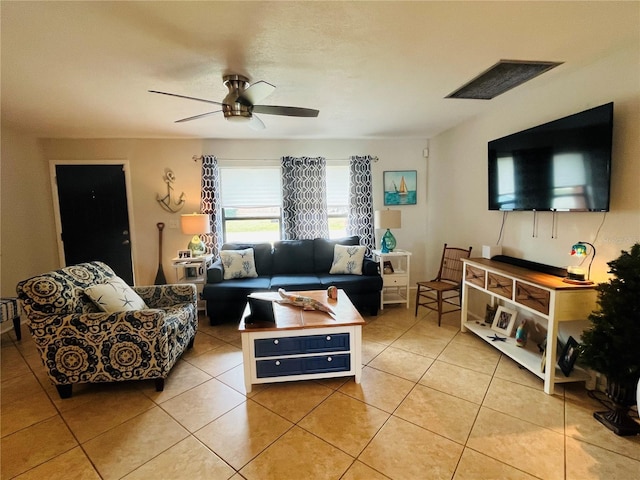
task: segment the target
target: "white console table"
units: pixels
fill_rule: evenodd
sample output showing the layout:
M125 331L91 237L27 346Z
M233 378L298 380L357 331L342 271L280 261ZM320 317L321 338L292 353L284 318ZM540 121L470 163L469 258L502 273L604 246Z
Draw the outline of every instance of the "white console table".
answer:
M557 345L559 322L584 321L596 306L597 293L593 285L574 285L563 282L561 278L501 262L477 258L464 259L464 272L462 290L461 332L471 331L543 380L545 393L554 394L554 384L589 380L589 375L584 371L576 367L567 378L557 365ZM525 316L533 319L547 328L547 347L544 374L541 368L542 356L531 343L526 347L518 347L513 336L505 341L492 341L491 337L495 334L488 324L484 327L484 311L472 313L469 307L469 295L471 290L482 292L491 305L499 304L519 310L519 319Z

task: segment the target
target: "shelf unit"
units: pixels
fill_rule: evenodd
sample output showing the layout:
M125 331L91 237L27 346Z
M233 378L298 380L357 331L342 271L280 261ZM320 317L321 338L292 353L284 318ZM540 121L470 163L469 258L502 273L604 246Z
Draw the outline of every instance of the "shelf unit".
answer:
M196 285L198 294L198 310L205 311L205 301L200 298L203 291L204 284L206 283L207 270L213 263L213 254L207 254L202 256L189 258L172 258L172 265L175 270L177 283L192 283Z
M536 375L544 381L544 392L553 395L555 383L587 381L591 376L585 371L576 366L568 377L563 374L557 365L557 343L559 324L570 326L571 323L583 322L595 308L597 295L594 285L571 285L554 276L492 260L474 258L464 260L464 278L462 289L461 332L470 331ZM488 324L483 325L485 316L469 311L469 294L471 290L482 292L488 298L490 305L501 304L525 312L536 320L546 323L547 333L547 349L544 369L542 373L542 356L531 343L526 347L518 347L513 336L503 341L492 341L495 333Z
M373 250L373 254L374 258L379 264L380 273L383 280L383 287L381 291L381 309L384 309L384 304L405 304L408 310L410 299L409 293L410 271L410 262L411 252L404 250L395 249L393 252L384 253L380 250ZM385 263L390 261L393 271L392 273L385 273Z

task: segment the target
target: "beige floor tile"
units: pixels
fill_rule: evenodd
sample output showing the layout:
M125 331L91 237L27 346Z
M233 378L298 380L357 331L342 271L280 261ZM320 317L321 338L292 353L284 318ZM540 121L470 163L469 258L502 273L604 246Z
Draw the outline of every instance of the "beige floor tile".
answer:
M196 432L195 436L234 468L239 470L293 426L294 424L253 401L249 400L223 415Z
M203 331L199 331L195 337L194 346L190 349L185 350L182 355L182 359L193 358L220 347L226 345L226 342Z
M394 413L394 415L464 445L468 437L478 412L480 405L432 389L418 384L409 394Z
M254 384L250 393L247 394L244 379L244 369L242 364L241 364L217 376L216 379L227 385L250 399L263 389L268 388L268 384Z
M459 322L454 326L444 324L438 327L437 322L437 317L435 315L421 319L409 329L407 333L414 335L424 335L442 340L451 341L456 336L459 331L460 326Z
M562 479L564 475L564 436L556 432L502 413L482 407L467 442L467 446L477 451L535 476L549 480Z
M510 381L534 388L539 390L543 390L544 383L543 380L521 366L510 358L503 355L500 359L495 373L495 377ZM561 385L556 385L556 394L560 392L562 388ZM581 387L584 391L583 383Z
M161 404L161 407L189 431L194 432L223 414L229 411L238 405L246 401L246 397L216 379L212 379Z
M367 364L371 361L387 347L387 345L379 343L373 341L369 341L363 340L362 345L362 361L363 365Z
M481 405L491 381L491 376L444 362L435 361L429 368L425 375L420 379L419 383L437 390Z
M562 397L554 395L546 395L544 391L497 378L493 378L484 401L483 406L556 431L564 435L564 401Z
M101 480L99 475L83 451L80 447L76 447L30 470L15 479L20 480Z
M0 443L2 455L2 461L0 467L0 478L8 479L27 471L79 445L59 415L2 438Z
M339 390L339 391L366 403L390 413L392 413L403 400L415 384L405 379L368 367L363 368L361 383L357 384L352 380L346 383Z
M566 463L567 467L566 480L584 480L595 479L618 480L627 480L640 478L640 461L615 453L600 447L576 440L571 438L567 438L566 445Z
M297 424L299 426L355 457L360 453L389 417L390 414L339 392L336 392L328 398Z
M398 376L414 382L417 382L427 370L432 363L434 359L390 346L369 363L369 366Z
M450 341L449 339L441 338L422 334L418 335L411 332L407 332L395 341L393 342L392 346L410 352L425 356L434 359L444 350Z
M316 480L331 479L338 479L350 466L354 459L345 453L298 427L294 427L284 435L241 470L240 473L248 480L263 480L268 479L289 480L312 479Z
M2 381L0 395L2 412L1 429L1 437L5 436L54 416L58 413L51 401L33 375L29 373Z
M381 319L366 325L363 329L362 337L364 341L370 341L387 345L389 345L406 331L392 326L385 325Z
M329 396L334 391L313 381L298 381L272 384L267 388L255 395L252 399L264 407L294 423L297 422L306 415Z
M88 456L104 480L118 479L131 472L185 438L189 435L187 431L158 406L120 425L85 443L83 447Z
M204 353L201 355L184 359L198 368L215 377L242 364L242 353L241 349L231 345L226 344L222 346Z
M359 461L353 462L353 464L341 478L341 480L386 480L390 478Z
M439 360L486 374L493 375L500 357L500 353L496 350L490 347L480 348L469 347L458 343L450 343L443 351L438 358Z
M611 451L634 459L640 461L640 436L630 437L620 437L614 433L593 417L593 413L597 411L603 411L607 409L598 402L593 401L589 403L585 402L566 402L565 406L566 426L566 435L574 439L604 448Z
M165 380L164 388L162 392L157 392L155 388L155 382L140 382L140 390L157 404L162 403L169 399L174 397L211 379L212 376L198 368L183 360L178 360Z
M501 480L505 479L514 480L534 480L539 477L532 476L511 466L498 461L468 448L465 448L455 474L452 480L469 480L490 479Z
M5 380L19 376L29 374L30 370L25 360L14 345L10 344L3 345L0 354L0 379Z
M190 436L170 448L124 477L127 480L145 480L154 478L166 480L178 480L187 479L192 480L229 479L237 472L233 469L196 439Z
M413 479L422 480L451 479L464 447L413 424L392 416L359 457L360 461L389 477L395 479L409 480Z
M238 324L233 322L221 324L221 325L210 326L208 319L204 320L200 319L199 325L198 329L227 343L235 344L240 343L241 337L240 333L238 330Z
M136 390L123 390L114 388L110 390L105 390L93 396L93 401L85 403L76 408L62 412L63 418L80 443L83 443L130 419L155 406L153 402L141 392Z

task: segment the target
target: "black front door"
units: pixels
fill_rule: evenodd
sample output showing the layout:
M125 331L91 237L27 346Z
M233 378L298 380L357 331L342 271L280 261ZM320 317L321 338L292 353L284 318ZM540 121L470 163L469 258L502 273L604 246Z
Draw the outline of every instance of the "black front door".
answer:
M124 165L56 165L56 176L64 252L65 264L69 265L96 260L102 261L108 265L129 284L133 285L133 274L130 235Z

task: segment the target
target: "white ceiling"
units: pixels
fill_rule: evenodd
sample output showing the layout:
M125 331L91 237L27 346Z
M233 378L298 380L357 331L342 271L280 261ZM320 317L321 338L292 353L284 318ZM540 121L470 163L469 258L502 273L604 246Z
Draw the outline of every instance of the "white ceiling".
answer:
M407 137L428 138L468 118L505 105L513 96L530 95L544 102L544 86L608 55L611 51L640 41L640 2L628 2L452 2L15 2L1 1L1 109L3 125L27 130L43 137L96 138L374 138ZM278 87L262 104L299 106L321 110L318 118L299 118L259 115L268 128L256 132L243 125L228 123L220 114L177 125L174 120L218 109L213 105L147 93L151 89L220 101L227 94L221 78L224 73L243 73L252 81L265 80ZM564 64L490 101L443 98L501 59L560 61Z

